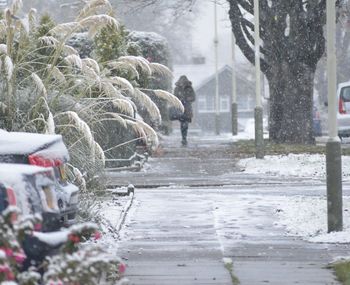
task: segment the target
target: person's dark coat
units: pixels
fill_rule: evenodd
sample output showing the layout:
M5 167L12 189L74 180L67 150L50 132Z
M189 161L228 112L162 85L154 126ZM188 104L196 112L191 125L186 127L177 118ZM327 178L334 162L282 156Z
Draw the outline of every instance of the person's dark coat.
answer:
M186 76L181 76L177 82L175 84L176 86L174 91L174 95L181 101L184 106L184 112L182 116L180 117L180 121L184 121L191 122L193 117L193 111L192 104L195 100L195 93L192 86L192 82L188 80Z

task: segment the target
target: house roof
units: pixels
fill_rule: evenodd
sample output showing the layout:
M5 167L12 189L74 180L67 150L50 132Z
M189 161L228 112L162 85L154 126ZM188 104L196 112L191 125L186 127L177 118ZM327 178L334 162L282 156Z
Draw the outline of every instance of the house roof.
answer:
M193 86L195 89L211 74L215 72L215 66L212 64L192 64L188 65L174 65L173 71L174 77L174 83L176 82L181 75L186 75L191 82L192 82Z
M214 80L215 80L215 71L214 73L201 82L199 85L195 87L196 91L202 88L209 83ZM238 81L246 83L250 86L252 82L247 79L247 78L236 72L236 76ZM226 65L224 66L218 70L218 73L219 75L225 72L228 72L232 74L232 67L228 66L230 65Z
M186 75L192 83L195 90L198 90L207 84L211 81L215 79L215 66L212 64L200 64L196 65L192 64L190 65L175 65L173 73L174 74L175 82L182 75ZM220 67L218 71L219 75L224 72L228 72L232 73L232 69L233 68L226 64ZM244 76L238 72L236 72L237 80L242 81L250 85L252 82Z

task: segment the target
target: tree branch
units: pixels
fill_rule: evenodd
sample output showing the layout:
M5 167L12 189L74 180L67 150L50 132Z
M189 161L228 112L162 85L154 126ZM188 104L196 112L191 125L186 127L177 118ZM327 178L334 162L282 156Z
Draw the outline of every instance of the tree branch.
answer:
M231 5L230 6L229 15L231 20L232 26L232 30L236 38L237 45L238 45L242 52L249 61L253 64L255 64L255 53L246 40L244 31L242 30L245 25L244 23L243 25L244 18L240 10L240 8L239 4L237 0L229 0L229 1ZM266 73L269 69L269 65L267 63L264 59L261 59L261 68L262 72Z

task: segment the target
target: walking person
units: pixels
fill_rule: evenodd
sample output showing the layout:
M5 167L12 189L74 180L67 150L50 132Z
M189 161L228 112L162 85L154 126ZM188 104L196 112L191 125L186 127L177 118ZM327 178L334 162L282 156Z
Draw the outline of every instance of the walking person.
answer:
M174 95L181 101L184 107L184 113L180 116L179 121L180 121L182 140L182 144L183 146L187 146L187 136L189 124L190 123L192 122L193 115L193 111L192 104L195 100L195 93L192 86L192 82L188 80L188 78L184 75L183 74L175 84L176 86L174 91Z

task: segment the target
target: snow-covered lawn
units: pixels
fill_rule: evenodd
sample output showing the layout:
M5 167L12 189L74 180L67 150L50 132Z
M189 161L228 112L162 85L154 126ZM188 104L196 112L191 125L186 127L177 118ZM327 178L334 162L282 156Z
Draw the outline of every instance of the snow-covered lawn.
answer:
M278 202L278 206L276 209L277 220L275 225L284 227L287 235L293 235L301 237L311 242L350 243L350 197L344 197L344 203L343 207L344 211L343 217L344 223L344 232L327 234L327 204L326 197L305 196L291 197L289 196ZM254 158L242 159L238 164L246 173L253 174L261 174L269 176L286 177L294 177L318 179L326 180L326 172L325 155L315 154L291 154L285 155L265 156L265 159L259 160ZM342 163L343 181L350 181L350 157L342 156Z
M117 251L117 241L119 238L119 232L124 222L127 215L127 212L129 209L133 200L133 194L129 196L121 196L111 193L114 192L125 192L126 189L119 188L121 189L116 189L109 194L104 197L97 198L92 206L90 206L88 210L90 213L92 221L99 225L100 229L102 233L102 238L98 240L98 244L102 245L103 247L115 252Z
M240 160L237 166L243 169L245 173L254 174L262 174L266 175L287 177L290 176L308 178L306 177L314 178L325 179L326 173L325 155L317 154L290 154L288 155L281 155L267 156L263 159L248 158ZM342 162L343 180L350 180L350 157L344 156L342 158Z
M344 231L336 233L327 233L327 202L325 197L311 197L300 196L296 197L289 197L282 202L279 202L279 206L276 210L276 214L279 220L274 224L277 226L284 227L287 235L298 236L311 242L336 243L350 243L350 197L344 197L343 202L343 217Z

